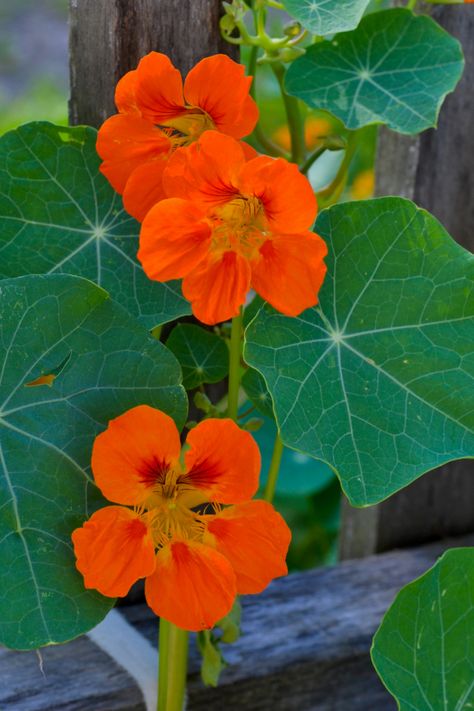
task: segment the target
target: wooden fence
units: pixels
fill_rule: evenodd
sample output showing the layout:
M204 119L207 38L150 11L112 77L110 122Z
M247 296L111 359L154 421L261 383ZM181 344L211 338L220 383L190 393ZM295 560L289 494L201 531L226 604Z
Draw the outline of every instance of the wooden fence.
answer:
M397 706L378 680L369 660L370 639L398 589L425 571L442 551L451 546L474 544L474 516L474 474L472 462L455 462L425 476L386 502L370 509L356 510L344 503L340 550L342 559L365 558L276 580L261 597L244 599L244 637L227 651L231 666L222 674L222 684L216 689L205 688L199 680L197 657L191 663L188 709L283 711L390 711ZM113 92L117 79L136 64L141 56L153 49L167 53L184 73L203 56L222 51L236 58L236 50L222 41L218 33L219 0L71 0L70 35L71 94L70 122L98 125L114 111ZM468 248L474 249L474 16L469 7L443 6L434 11L437 20L462 41L467 59L464 79L443 107L439 128L412 139L381 130L377 163L377 190L380 195L394 194L408 196L439 218L455 238ZM0 650L3 684L0 690L0 709L7 711L49 711L53 709L100 711L133 711L145 708L139 690L127 673L85 637L63 646L43 650L44 677L34 653L16 653ZM131 605L122 612L145 636L156 642L156 620L143 605ZM392 549L411 546L400 552Z

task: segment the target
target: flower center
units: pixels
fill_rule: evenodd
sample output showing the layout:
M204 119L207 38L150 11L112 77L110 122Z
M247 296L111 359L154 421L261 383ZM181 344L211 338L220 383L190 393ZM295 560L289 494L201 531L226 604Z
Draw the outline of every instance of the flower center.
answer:
M190 489L186 480L186 476L179 468L175 468L170 464L160 460L154 460L147 465L141 473L141 480L146 486L150 492L143 505L144 512L143 516L147 521L150 528L155 547L160 548L168 544L170 540L177 538L183 540L201 540L204 532L205 526L201 513L190 508L181 502L180 494Z
M179 116L168 121L159 127L168 137L172 144L173 149L184 146L187 146L198 140L201 135L204 131L215 129L215 125L210 116L199 108L189 106L185 112Z
M238 253L242 256L250 260L256 257L261 246L269 237L268 225L262 202L255 196L245 196L239 194L223 205L215 208L210 218L210 222L213 229L211 250L219 255L230 250Z

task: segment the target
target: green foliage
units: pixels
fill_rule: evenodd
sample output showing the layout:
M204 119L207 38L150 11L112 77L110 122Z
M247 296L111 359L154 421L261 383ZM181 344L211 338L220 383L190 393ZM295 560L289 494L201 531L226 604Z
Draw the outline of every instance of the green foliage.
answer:
M372 659L379 676L398 702L400 711L463 711L474 706L474 676L473 661L474 639L474 548L460 548L447 551L433 567L421 577L403 588L394 601L375 636L372 651Z
M274 419L272 400L264 379L259 372L252 368L248 368L242 377L241 384L247 396L250 401L258 411L270 419Z
M238 640L241 634L240 624L241 620L241 604L237 597L229 614L218 622L213 630L206 630L199 632L197 636L198 648L202 656L201 669L201 677L204 684L208 686L217 687L220 675L227 665L221 649L221 644L231 644Z
M286 90L312 106L329 111L342 120L348 129L356 129L369 124L382 123L401 133L413 134L434 126L444 97L455 88L463 70L463 55L459 42L428 17L414 15L406 9L395 9L367 15L356 30L338 35L330 41L319 42L309 48L306 54L291 65L286 76Z
M65 128L42 122L24 125L2 137L0 141L0 246L1 253L0 277L13 277L29 274L71 273L91 279L114 295L114 299L150 328L191 312L188 303L182 298L179 282L160 284L147 279L136 257L139 224L123 210L121 200L98 170L100 162L95 149L96 130L86 127Z
M172 331L166 342L167 347L172 351L180 363L183 374L183 385L188 390L196 388L205 383L213 383L221 381L228 373L229 352L226 343L218 335L194 324L179 324Z
M357 27L370 0L283 0L284 5L290 15L300 21L302 25L312 33L318 35L331 35L335 33L351 30Z
M143 327L110 299L105 291L86 280L72 276L53 275L49 276L27 276L0 282L0 404L0 644L19 649L28 649L69 640L93 627L103 618L113 601L84 589L82 576L76 571L70 538L72 530L81 524L103 501L93 482L89 467L93 440L109 421L131 407L144 403L165 410L181 427L185 419L187 406L178 362L164 346L150 337ZM31 386L42 377L44 383Z
M277 509L284 517L292 532L292 538L287 557L288 568L290 572L312 568L323 565L334 564L337 560L337 541L340 525L340 515L341 493L339 483L334 475L320 489L310 494L293 494L285 493L285 487L276 495L274 504Z
M352 504L362 506L381 501L431 469L448 461L474 455L474 344L472 338L474 302L473 293L474 257L454 242L434 217L402 198L387 198L339 205L321 213L315 227L329 245L328 274L320 294L320 305L291 320L264 306L246 330L245 360L263 374L270 392L283 441L287 446L324 460L334 467Z

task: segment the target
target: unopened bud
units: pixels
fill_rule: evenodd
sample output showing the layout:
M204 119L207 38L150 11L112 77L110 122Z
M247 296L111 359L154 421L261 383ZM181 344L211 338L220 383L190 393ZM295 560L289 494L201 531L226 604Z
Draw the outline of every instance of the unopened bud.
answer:
M302 31L302 25L298 21L294 20L284 25L283 30L284 34L288 37L293 38L298 36Z

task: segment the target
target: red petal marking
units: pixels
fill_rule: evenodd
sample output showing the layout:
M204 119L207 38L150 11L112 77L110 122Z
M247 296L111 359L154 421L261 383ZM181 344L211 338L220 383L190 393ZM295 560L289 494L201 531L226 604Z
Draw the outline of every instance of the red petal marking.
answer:
M170 469L170 464L164 460L157 457L155 457L151 460L144 463L140 471L139 476L140 482L146 486L151 488L157 484L165 485L166 481L166 476Z

